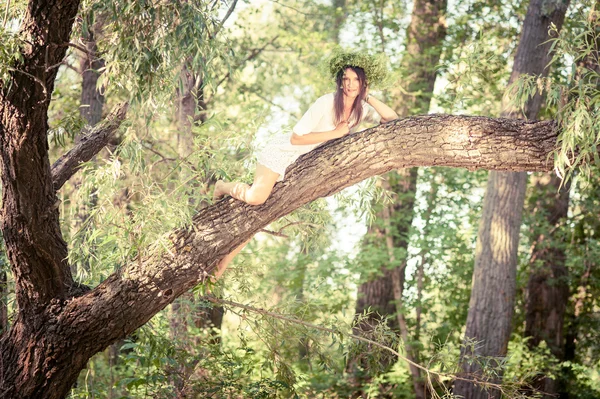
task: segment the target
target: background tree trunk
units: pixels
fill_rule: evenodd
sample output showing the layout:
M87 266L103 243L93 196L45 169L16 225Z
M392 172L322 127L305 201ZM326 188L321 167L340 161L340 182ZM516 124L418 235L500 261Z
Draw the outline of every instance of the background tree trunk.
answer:
M566 258L564 244L560 239L553 234L566 219L569 206L569 200L570 182L561 188L561 180L554 175L547 174L537 177L534 186L534 195L537 200L532 210L540 219L546 219L543 225L546 229L533 238L535 242L530 261L531 273L528 280L525 316L525 336L531 338L527 342L530 347L535 348L544 340L553 355L559 360L564 360L564 348L563 325L566 307L569 296L568 273L565 263ZM554 379L543 377L534 383L534 388L544 393L544 398L549 399L555 397L558 392L558 385Z
M465 335L465 340L478 342L474 351L464 350L464 354L480 356L505 356L512 327L516 286L517 251L527 180L527 173L512 173L491 171L488 180L476 248L473 282ZM551 58L548 28L553 23L560 31L569 2L555 1L532 0L529 5L522 29L509 84L516 81L521 74L528 74L542 76L548 76L547 66ZM454 394L461 395L466 399L500 397L500 392L490 393L473 384L462 381L456 381ZM525 115L529 119L535 119L542 105L543 95L537 94L526 104ZM481 369L477 362L464 362L463 369L466 374L479 373ZM504 116L516 116L515 110L508 109Z
M525 336L531 338L527 342L530 347L535 348L544 340L553 355L559 361L566 361L564 327L565 314L569 298L569 271L566 266L565 244L560 236L555 237L555 233L564 223L568 215L571 181L564 183L554 174L541 174L536 178L532 196L535 200L531 210L534 215L534 220L544 220L546 229L534 236L534 246L530 260L531 270L527 287ZM600 74L600 66L598 62L599 36L588 38L590 44L595 44L592 51L579 61L577 71L574 77L575 82L579 81L584 74L593 71ZM542 377L535 382L534 387L544 393L544 398L548 399L558 396L560 388L560 379ZM589 20L590 26L597 26L600 21L600 2L596 1L591 10ZM600 79L598 85L600 90Z
M0 270L0 335L8 331L9 326L8 321L8 308L7 304L8 296L8 285L7 274L5 270Z
M96 125L102 118L102 114L104 103L104 96L102 91L98 86L98 80L101 74L105 64L104 59L98 54L97 38L101 33L103 24L101 20L94 20L97 15L91 14L88 17L87 29L83 29L83 35L82 39L85 44L85 48L88 52L81 52L80 69L82 76L82 88L80 113L90 126Z
M394 202L377 212L378 216L374 226L369 227L368 240L383 240L382 247L386 247L394 256L395 262L382 264L377 278L369 278L359 286L356 313L360 315L369 308L374 311L364 322L355 326L355 334L366 333L382 318L386 319L390 328L401 332L409 359L414 361L418 354L410 348L412 339L407 331L401 304L404 289L406 256L408 245L408 234L414 214L413 209L417 183L417 168L394 172L385 177L385 185L395 193ZM416 0L413 5L410 25L407 31L406 45L407 49L402 62L408 72L404 80L407 92L397 90L392 97L397 100L392 104L400 116L407 116L411 114L424 114L428 112L430 105L436 78L436 66L438 65L446 32L445 17L447 4L447 0ZM419 369L409 366L417 399L426 397L426 390ZM383 223L392 223L387 234L379 226ZM391 365L393 359L384 357L386 364L382 364L384 369ZM388 221L383 220L386 214ZM385 242L391 238L392 242ZM383 206L374 205L379 208Z

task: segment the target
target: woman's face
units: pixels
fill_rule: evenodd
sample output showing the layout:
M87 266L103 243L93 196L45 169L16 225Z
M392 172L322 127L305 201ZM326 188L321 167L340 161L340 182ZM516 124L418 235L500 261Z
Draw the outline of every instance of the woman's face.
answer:
M361 84L358 76L355 71L350 68L345 69L342 81L342 86L344 95L349 98L352 99L356 98L360 93L361 89Z

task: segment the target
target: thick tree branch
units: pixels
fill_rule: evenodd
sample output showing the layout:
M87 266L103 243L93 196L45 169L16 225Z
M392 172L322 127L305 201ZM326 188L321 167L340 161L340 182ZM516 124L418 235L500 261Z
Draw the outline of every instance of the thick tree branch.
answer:
M175 298L206 278L212 272L219 260L271 222L320 197L327 196L366 178L399 168L417 166L441 166L466 167L470 169L547 170L552 169L548 158L555 146L557 130L554 122L528 122L515 120L441 115L429 115L399 120L327 143L301 158L290 168L285 181L276 185L273 194L263 206L254 207L229 198L202 210L194 217L192 226L175 231L169 236L170 248L164 251L150 250L140 258L116 273L90 293L72 301L65 310L64 317L96 320L93 327L86 323L74 323L84 328L104 329L94 351L100 350L113 341L134 331Z
M2 209L0 217L0 225L6 245L6 251L15 279L15 290L20 312L31 315L43 308L53 299L66 297L74 284L67 260L68 251L60 229L55 193L52 183L47 143L48 119L47 111L58 68L52 68L64 59L71 29L79 4L78 0L58 0L41 1L31 0L28 5L19 35L27 45L22 48L21 61L12 66L10 80L0 84L0 176L2 180Z
M57 160L52 166L52 178L55 191L58 191L64 184L69 179L76 173L81 163L87 162L103 148L106 146L115 132L120 126L126 115L128 107L127 103L118 104L105 120L95 126L86 134L82 138L76 146Z

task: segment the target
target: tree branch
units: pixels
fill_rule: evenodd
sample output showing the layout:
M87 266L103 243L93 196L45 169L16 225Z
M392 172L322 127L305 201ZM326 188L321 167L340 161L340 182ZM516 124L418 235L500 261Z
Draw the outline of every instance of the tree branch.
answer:
M535 122L477 117L438 115L426 115L398 120L339 139L328 142L302 157L290 167L284 181L276 185L271 196L263 206L251 206L229 198L199 211L188 227L179 229L170 234L165 245L158 245L141 253L140 257L118 271L91 292L71 301L63 311L75 318L95 321L91 323L72 322L84 329L100 329L94 347L85 348L93 354L118 339L127 336L177 297L208 277L221 259L273 221L318 198L330 195L366 178L399 168L438 165L476 169L533 170L549 170L552 166L548 159L555 146L557 135L556 125L553 121Z
M234 10L237 4L237 0L233 0L233 1L226 14L219 24L212 36L213 38L217 36L220 31L229 17L230 17Z
M55 192L63 186L66 181L76 173L81 163L87 162L103 148L107 145L114 133L120 126L122 122L125 118L128 107L128 103L123 103L118 105L107 117L104 121L93 127L90 132L85 135L76 146L57 160L52 166L52 178Z

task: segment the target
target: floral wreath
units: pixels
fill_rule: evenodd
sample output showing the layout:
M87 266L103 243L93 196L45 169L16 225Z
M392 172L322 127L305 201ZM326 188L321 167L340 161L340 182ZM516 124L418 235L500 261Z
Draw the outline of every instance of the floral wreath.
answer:
M345 67L351 66L355 67L359 67L363 69L366 75L369 88L377 87L381 88L389 83L390 73L387 57L383 54L373 55L364 52L352 51L348 51L338 48L333 51L327 62L329 75L334 79L339 71Z

